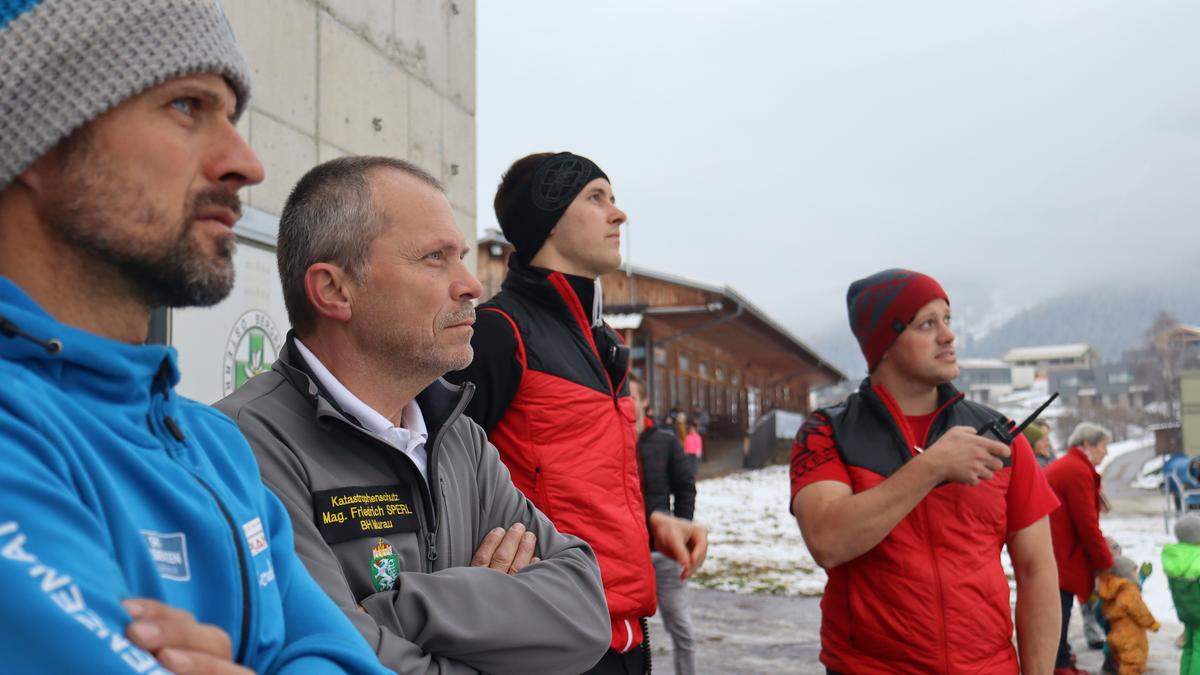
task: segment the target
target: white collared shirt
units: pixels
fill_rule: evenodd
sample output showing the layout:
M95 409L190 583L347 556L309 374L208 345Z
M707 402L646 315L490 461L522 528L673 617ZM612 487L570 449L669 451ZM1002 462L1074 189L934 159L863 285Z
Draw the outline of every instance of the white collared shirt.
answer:
M394 426L389 419L363 402L345 387L300 340L296 338L295 345L313 373L341 409L356 419L368 430L404 453L413 461L424 480L428 483L427 467L428 457L426 446L428 431L421 411L415 399L404 408L401 419L402 426Z

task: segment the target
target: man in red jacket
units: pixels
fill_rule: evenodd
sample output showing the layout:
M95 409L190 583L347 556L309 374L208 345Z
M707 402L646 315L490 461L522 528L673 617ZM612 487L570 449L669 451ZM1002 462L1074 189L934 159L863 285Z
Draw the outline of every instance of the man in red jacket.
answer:
M851 327L867 360L869 375L858 391L841 404L814 412L800 429L791 457L792 508L811 554L830 576L822 602L822 661L831 673L1017 673L1018 655L1012 644L1010 589L1000 561L1001 547L1008 546L1017 582L1016 621L1020 669L1026 673L1049 673L1059 626L1056 574L1047 515L1059 505L1037 466L1028 442L1020 435L1010 447L975 434L977 428L1000 417L998 412L966 400L949 383L958 375L948 296L934 278L895 268L852 283L847 296Z
M628 351L616 333L602 322L599 277L620 266L620 228L627 216L617 208L608 176L587 158L565 152L533 154L515 162L504 175L493 203L502 231L515 248L500 294L478 308L472 345L476 357L470 367L447 378L476 383L476 394L465 412L484 428L511 473L513 482L562 532L579 536L593 547L600 567L612 625L610 649L591 673L641 673L649 659L642 620L655 612L655 579L649 544L681 563L686 578L703 560L707 546L706 529L661 510L645 513L638 470L634 412L628 389Z
M1096 573L1113 567L1113 557L1099 526L1099 515L1101 507L1101 477L1095 468L1107 454L1111 433L1099 425L1085 422L1078 425L1068 439L1068 451L1045 469L1046 478L1062 505L1050 515L1054 551L1058 569L1061 605L1063 621L1055 667L1055 675L1068 675L1081 672L1074 667L1074 658L1067 640L1067 629L1074 598L1085 604L1094 590Z

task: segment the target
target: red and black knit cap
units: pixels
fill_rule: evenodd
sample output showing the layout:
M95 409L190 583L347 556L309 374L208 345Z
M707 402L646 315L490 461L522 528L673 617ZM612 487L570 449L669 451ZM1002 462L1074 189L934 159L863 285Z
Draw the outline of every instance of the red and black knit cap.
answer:
M912 320L920 309L933 300L941 298L949 303L947 294L936 280L918 272L902 269L889 269L853 282L846 293L850 326L868 363L868 372L873 371L887 351Z

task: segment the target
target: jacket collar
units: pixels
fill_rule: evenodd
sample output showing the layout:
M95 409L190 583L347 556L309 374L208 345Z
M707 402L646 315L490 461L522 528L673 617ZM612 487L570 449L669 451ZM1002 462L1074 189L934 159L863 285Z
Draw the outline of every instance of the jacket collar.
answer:
M580 306L593 322L598 317L590 316L594 302L596 286L595 279L568 274L538 267L522 265L513 255L509 257L509 270L502 284L502 289L530 298L561 313L571 311L567 304L571 300L563 297L561 292L562 284L556 286L551 280L552 274L561 277L566 281L566 287L572 291Z
M1071 446L1068 450L1066 456L1075 458L1079 462L1087 466L1096 479L1099 480L1100 476L1096 466L1081 446Z
M340 419L363 429L361 422L343 410L315 376L295 346L295 331L289 331L285 343L273 368L299 391L307 396L314 405L316 418L330 417ZM430 442L437 438L441 429L451 424L460 416L473 395L475 386L468 382L460 386L439 378L417 395L416 399L425 421Z
M917 447L924 449L928 440L933 437L935 429L948 410L961 401L965 396L950 383L945 383L937 387L937 407L926 438L922 439L916 438L904 414L890 393L882 384L874 385L867 376L860 384L859 393L889 419L910 448Z
M73 384L110 404L127 410L140 421L153 394L164 395L170 403L179 377L175 350L163 345L123 343L58 322L18 286L6 278L0 276L0 316L28 337L10 337L0 332L0 360L24 362L56 381L69 376ZM51 342L58 346L56 351L47 348Z

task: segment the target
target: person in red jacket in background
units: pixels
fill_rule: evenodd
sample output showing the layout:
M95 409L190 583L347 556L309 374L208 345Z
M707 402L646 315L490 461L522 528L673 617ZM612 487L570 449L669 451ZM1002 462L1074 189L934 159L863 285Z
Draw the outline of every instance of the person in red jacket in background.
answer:
M966 399L949 384L958 375L948 296L934 278L915 272L893 268L852 283L847 296L850 325L867 360L869 376L842 404L813 412L798 433L791 461L792 508L809 551L830 577L822 601L821 660L832 673L1017 673L1050 673L1059 628L1056 572L1047 515L1059 505L1022 435L1010 447L974 432L1001 414ZM999 557L1003 546L1009 549L1017 585L1016 624L1019 652L1013 648L1009 584Z
M1045 477L1063 505L1050 515L1054 551L1058 569L1061 606L1063 620L1054 673L1065 675L1082 672L1074 668L1074 658L1067 639L1067 629L1074 598L1085 604L1094 591L1096 574L1113 566L1113 556L1098 523L1101 506L1101 477L1095 468L1107 454L1111 432L1096 424L1085 422L1077 426L1068 439L1068 451L1045 468Z
M500 294L478 308L472 344L476 358L467 369L446 376L454 382L474 382L477 391L465 412L487 431L518 488L562 531L582 538L592 546L599 562L612 625L610 649L590 673L641 674L651 658L644 646L644 619L656 611L656 586L649 545L681 564L684 579L702 563L707 547L706 528L660 510L646 514L638 469L634 411L628 388L629 351L602 319L599 277L620 267L620 228L627 216L617 207L608 176L589 159L567 152L533 154L516 161L503 176L494 201L498 223L515 249Z

